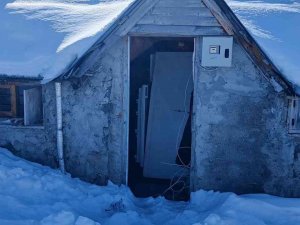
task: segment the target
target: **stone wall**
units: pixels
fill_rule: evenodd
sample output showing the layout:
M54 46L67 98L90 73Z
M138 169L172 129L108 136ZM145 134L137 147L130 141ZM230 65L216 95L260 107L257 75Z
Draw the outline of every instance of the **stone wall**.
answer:
M57 162L56 141L56 109L55 88L53 83L46 84L48 85L43 85L42 92L43 99L44 113L43 117L44 119L43 126L38 127L16 126L4 125L0 125L0 146L8 149L16 155L24 158L28 160L36 162L56 168L58 164Z
M127 38L118 40L111 48L106 50L98 60L96 65L87 65L89 61L88 59L84 66L90 66L89 75L79 79L67 80L62 82L63 137L64 139L64 150L66 171L73 176L93 183L102 184L106 184L109 179L117 184L126 183L127 154L126 141L123 134L124 130L124 117L126 116L123 109L124 93L129 90L124 91L124 87L128 73L127 46ZM5 147L11 151L16 155L26 159L56 168L58 167L56 144L56 109L55 86L53 81L43 87L44 126L40 127L10 126L0 125L0 147Z
M125 183L126 175L127 151L123 142L123 130L124 116L123 112L124 80L128 74L127 57L128 53L127 46L127 39L125 38L118 41L101 55L96 65L92 65L88 73L94 76L86 76L80 79L64 81L62 84L62 95L64 135L64 146L66 170L75 176L94 183L101 184L105 184L108 179L118 184Z
M233 191L237 193L264 192L272 194L290 196L300 196L299 153L295 154L299 148L294 137L288 135L286 123L287 113L287 96L283 93L277 93L274 88L264 77L250 59L246 53L238 44L234 42L233 57L233 66L229 68L207 69L201 67L199 55L196 71L194 106L194 121L193 131L194 139L193 144L191 182L193 191L200 188L224 191ZM201 42L200 38L198 52L201 52Z
M260 72L243 49L234 42L233 66L229 68L208 69L200 67L201 37L197 46L194 100L193 140L191 179L192 191L200 188L241 193L266 192L272 194L284 196L300 196L300 140L288 134L286 123L287 113L287 96L283 93L277 92L271 84ZM126 183L127 159L127 129L128 123L126 119L128 111L128 47L127 38L118 41L101 55L96 65L91 65L90 75L79 79L62 81L63 132L66 170L74 176L98 184L105 184L109 179L118 184ZM56 145L56 108L54 82L43 86L44 118L44 127L24 127L0 126L0 146L8 148L18 156L53 167L57 167Z

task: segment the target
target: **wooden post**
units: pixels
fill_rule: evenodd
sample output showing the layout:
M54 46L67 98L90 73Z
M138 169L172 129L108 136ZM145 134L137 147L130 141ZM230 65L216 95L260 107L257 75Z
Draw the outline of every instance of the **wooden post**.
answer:
M11 85L10 87L11 97L11 115L12 117L16 117L17 113L17 109L16 96L16 87L15 85Z

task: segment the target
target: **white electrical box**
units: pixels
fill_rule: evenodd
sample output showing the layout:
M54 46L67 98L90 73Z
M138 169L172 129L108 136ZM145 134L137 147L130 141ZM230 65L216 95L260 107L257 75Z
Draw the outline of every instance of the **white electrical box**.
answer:
M223 36L221 37L203 37L202 52L202 58L201 65L204 67L230 67L232 63L232 55L233 37L231 36Z

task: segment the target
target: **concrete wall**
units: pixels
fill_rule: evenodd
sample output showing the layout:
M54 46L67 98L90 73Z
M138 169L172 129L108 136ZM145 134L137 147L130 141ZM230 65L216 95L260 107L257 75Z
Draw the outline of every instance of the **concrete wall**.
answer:
M197 54L197 62L195 86L194 109L193 144L191 181L193 191L200 188L224 191L233 191L238 193L265 192L272 194L290 196L300 196L300 176L299 146L296 139L288 135L286 123L287 101L285 94L276 92L273 87L264 77L237 43L234 43L233 56L233 66L229 68L221 68L214 70L208 70L200 67L200 60L201 54ZM198 39L198 52L201 53L202 39Z
M16 155L32 161L36 162L53 167L57 167L56 140L56 111L55 92L55 88L53 83L49 83L51 84L44 85L42 89L43 100L44 110L44 119L43 126L39 127L14 126L4 125L0 125L0 147L4 147L10 150Z
M101 184L105 184L109 179L117 184L126 183L127 153L126 144L127 146L126 137L127 125L125 119L127 115L123 108L123 101L126 101L126 92L128 88L124 90L124 86L129 83L127 78L128 72L128 48L127 37L116 42L113 46L106 50L98 60L96 65L89 65L90 69L88 73L94 76L86 76L81 79L68 80L62 82L63 133L64 141L64 147L66 171L75 177L94 183ZM26 159L56 168L58 167L56 144L56 107L55 90L54 81L43 86L44 123L44 127L21 127L0 125L0 147L5 147L11 151L16 155Z
M191 181L192 191L200 188L241 193L256 192L266 192L272 194L288 196L300 196L300 140L288 134L286 125L287 99L285 94L276 92L273 87L253 64L245 52L238 44L234 43L233 66L229 68L219 68L215 70L208 70L200 67L201 40L199 38L197 48L194 101L193 142ZM80 79L69 80L62 83L63 106L64 144L66 170L74 176L98 184L106 184L108 178L116 183L126 183L127 143L127 131L128 121L126 121L128 110L128 47L127 38L118 41L101 55L96 65L92 65L89 74L94 74ZM24 158L57 168L56 145L56 127L55 94L54 83L43 86L44 116L44 127L40 128L0 126L0 146L9 148L13 153Z
M126 146L123 142L123 127L125 114L123 112L123 99L128 88L124 91L125 80L128 72L128 62L127 58L128 52L128 47L127 38L123 38L115 43L101 55L96 65L92 65L88 73L94 75L90 77L86 76L79 80L64 81L62 84L62 95L64 135L64 145L66 170L73 175L94 183L101 184L105 184L108 179L116 183L125 183L126 177L127 149L121 146Z

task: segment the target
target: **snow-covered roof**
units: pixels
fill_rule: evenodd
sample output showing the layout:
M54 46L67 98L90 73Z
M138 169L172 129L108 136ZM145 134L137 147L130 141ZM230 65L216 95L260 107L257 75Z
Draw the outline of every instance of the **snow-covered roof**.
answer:
M102 1L92 0L0 0L0 28L1 32L0 41L0 75L4 75L16 77L42 77L45 82L49 81L60 75L69 65L84 54L109 26L130 4L134 0L106 0Z
M48 81L59 75L73 62L84 54L113 22L134 0L5 0L0 2L0 32L6 35L0 35L0 73L12 76L22 76L33 77L40 76L44 77L44 81ZM266 53L280 70L283 75L296 86L300 87L300 63L298 63L300 48L300 0L264 0L260 1L238 0L225 0ZM25 15L28 20L23 20Z
M292 83L294 84L296 89L299 89L300 85L300 37L300 0L264 0L260 1L238 0L225 0L230 7L259 44L264 51L278 68L282 74L284 76Z

